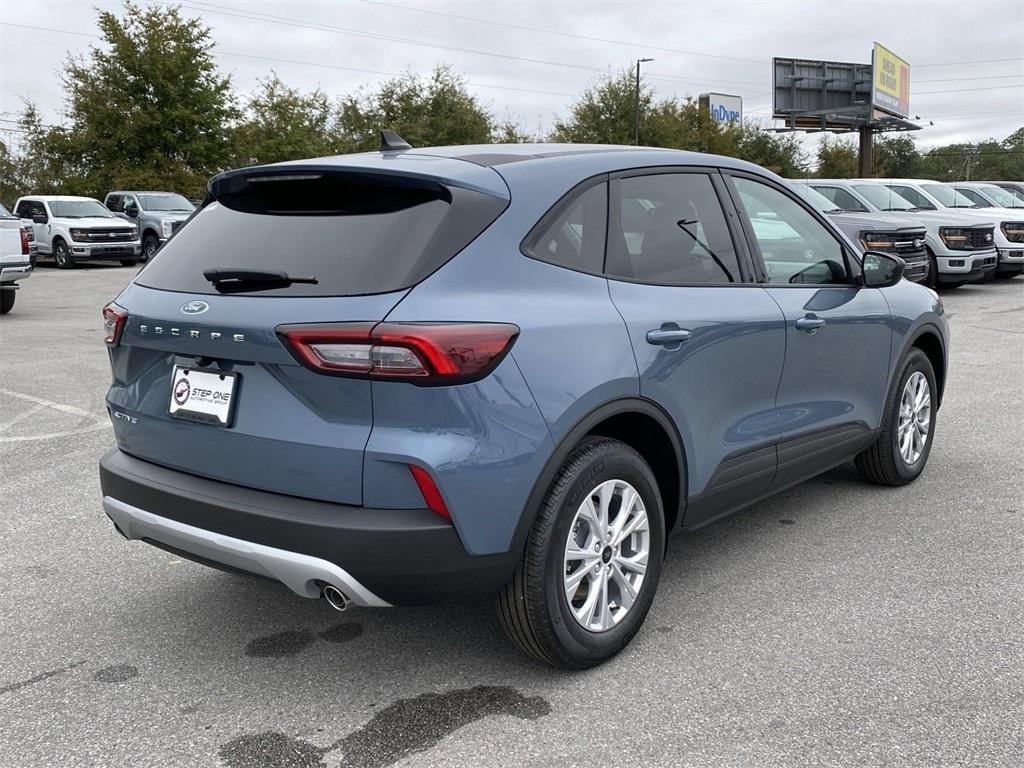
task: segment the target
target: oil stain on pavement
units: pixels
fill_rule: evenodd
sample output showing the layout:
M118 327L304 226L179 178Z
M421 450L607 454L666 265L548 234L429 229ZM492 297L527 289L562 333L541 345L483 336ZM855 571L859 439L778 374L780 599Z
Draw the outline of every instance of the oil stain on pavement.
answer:
M319 748L303 740L277 732L267 732L239 737L220 747L219 757L230 768L323 768L326 754L337 751L342 753L340 768L385 768L412 754L435 746L446 736L475 721L489 716L504 715L533 720L549 714L551 707L542 697L527 697L513 688L502 686L478 686L441 693L428 693L412 698L398 700L375 714L368 723L327 747Z
M104 667L94 673L94 679L99 682L111 684L124 682L139 675L138 668L125 664Z
M74 663L66 666L40 673L26 680L9 684L0 688L0 695L15 691L43 681L50 678L67 672L85 663L84 661Z

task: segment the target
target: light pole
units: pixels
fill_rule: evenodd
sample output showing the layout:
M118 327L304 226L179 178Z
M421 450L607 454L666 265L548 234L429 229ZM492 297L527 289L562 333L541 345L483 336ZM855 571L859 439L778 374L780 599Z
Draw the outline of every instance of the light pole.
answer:
M636 63L635 84L634 126L634 145L639 145L640 104L640 68L642 63L650 62L654 60L653 58L638 58Z

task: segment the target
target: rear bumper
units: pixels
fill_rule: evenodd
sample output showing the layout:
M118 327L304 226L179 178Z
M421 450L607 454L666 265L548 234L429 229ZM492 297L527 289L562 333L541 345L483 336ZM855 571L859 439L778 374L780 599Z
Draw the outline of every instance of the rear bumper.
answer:
M453 527L426 509L372 509L333 504L239 487L164 468L113 449L100 460L100 478L105 511L125 538L142 540L206 564L279 581L303 597L318 598L323 583L336 585L358 605L373 606L425 604L496 592L505 583L516 563L512 554L469 556Z
M13 283L28 278L31 274L33 267L31 262L17 264L0 264L0 283Z

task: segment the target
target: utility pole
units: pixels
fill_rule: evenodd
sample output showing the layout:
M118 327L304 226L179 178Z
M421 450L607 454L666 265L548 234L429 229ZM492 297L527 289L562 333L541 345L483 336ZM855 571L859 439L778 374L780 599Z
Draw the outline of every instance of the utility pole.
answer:
M636 63L635 84L634 126L634 136L633 145L639 145L640 104L640 69L642 63L650 62L654 60L653 58L638 58Z

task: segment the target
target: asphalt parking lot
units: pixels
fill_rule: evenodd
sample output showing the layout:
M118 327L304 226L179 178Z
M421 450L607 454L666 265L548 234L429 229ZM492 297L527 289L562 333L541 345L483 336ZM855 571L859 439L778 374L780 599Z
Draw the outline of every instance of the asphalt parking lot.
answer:
M64 272L43 266L25 283L15 308L0 324L0 766L203 766L293 768L320 766L948 766L1018 766L1024 763L1024 325L1024 278L944 293L954 343L949 383L928 468L915 485L893 491L861 484L850 465L673 543L653 610L634 644L614 661L588 673L556 673L519 656L499 630L489 605L335 613L321 601L305 601L276 586L210 570L118 536L101 510L96 461L113 442L102 400L109 378L99 312L135 270L99 266Z

